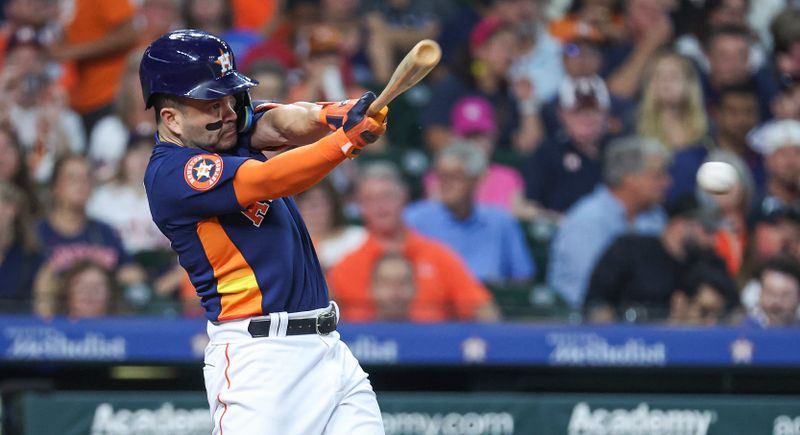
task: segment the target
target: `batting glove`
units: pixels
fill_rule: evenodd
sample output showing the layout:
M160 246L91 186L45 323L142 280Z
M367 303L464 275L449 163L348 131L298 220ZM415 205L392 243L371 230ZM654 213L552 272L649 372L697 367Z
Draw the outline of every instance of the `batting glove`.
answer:
M334 131L342 126L346 120L347 114L360 99L349 99L338 102L316 102L316 104L323 106L320 112L320 121ZM378 115L372 116L379 122L383 122L384 120L379 113Z
M376 98L375 94L371 92L367 92L360 98L359 98L345 114L341 128L350 141L341 148L346 156L352 158L357 157L362 148L369 144L374 142L385 133L387 124L386 119L388 108L384 107L374 118L365 115L370 105Z

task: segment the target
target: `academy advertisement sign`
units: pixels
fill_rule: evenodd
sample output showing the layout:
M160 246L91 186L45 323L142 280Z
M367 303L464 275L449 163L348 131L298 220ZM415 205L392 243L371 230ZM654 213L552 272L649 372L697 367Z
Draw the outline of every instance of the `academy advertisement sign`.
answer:
M749 435L753 434L800 435L800 399L763 396L716 396L537 394L442 393L378 393L386 435L702 435ZM128 393L88 392L62 392L58 393L29 393L22 398L23 435L37 435L53 433L53 427L61 434L119 435L196 435L210 433L211 422L204 393L200 392L132 392Z

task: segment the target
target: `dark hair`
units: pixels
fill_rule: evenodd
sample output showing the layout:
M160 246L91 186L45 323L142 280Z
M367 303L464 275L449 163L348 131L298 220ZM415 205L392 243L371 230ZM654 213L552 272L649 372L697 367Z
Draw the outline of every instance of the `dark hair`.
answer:
M718 93L718 104L722 102L724 98L730 95L749 96L753 97L757 99L758 97L758 92L756 87L752 80L748 80L737 84L726 86L720 89Z
M686 279L685 292L689 298L695 297L704 284L714 289L725 301L726 311L729 311L738 306L740 297L735 283L723 267L715 267L705 262L701 262L693 267L688 274Z
M25 194L21 189L9 182L4 181L0 181L0 201L13 203L17 208L17 212L12 224L14 233L13 238L15 243L20 243L23 249L27 253L32 253L37 252L40 246L39 240L36 232L33 227L33 220L27 207Z
M56 303L56 307L58 314L69 315L68 308L69 292L75 278L86 271L94 269L100 271L104 277L109 287L109 300L107 308L107 315L119 314L121 306L120 293L117 288L117 284L112 273L98 263L88 259L79 261L61 273L59 277L59 285Z
M161 122L160 113L163 108L176 108L180 110L183 105L173 96L161 93L156 93L151 96L151 101L155 114L155 121L158 126Z
M775 53L784 53L788 52L794 43L800 42L800 8L787 7L779 15L775 17L770 25L770 29L774 42L774 49Z
M751 32L745 27L733 25L724 25L712 29L705 38L703 45L705 50L709 50L716 38L726 36L740 37L746 39L749 43L752 39Z
M371 280L375 280L375 275L380 266L385 262L393 260L399 260L405 263L408 267L411 272L412 278L413 280L414 270L414 266L412 261L406 255L401 252L390 250L385 252L379 257L375 261L371 273Z
M782 254L778 254L765 260L759 270L758 276L759 280L762 280L764 275L767 271L773 271L787 275L793 278L800 287L800 263L794 258L790 256Z
M311 191L319 188L331 203L331 224L333 228L342 228L346 223L344 212L344 203L341 195L329 178L325 178L311 188L297 195L297 199L301 200Z
M61 174L61 173L68 162L74 160L78 160L88 164L88 158L80 154L74 153L65 153L58 157L54 163L52 172L51 183L54 185L57 181Z
M191 8L195 1L196 0L185 0L183 2L182 15L186 28L193 29L199 29L203 30L197 21L194 20L191 13ZM222 27L229 31L233 26L233 13L230 0L220 0L223 4L223 10L221 19L222 21Z
M32 179L29 174L27 165L25 159L25 154L21 146L14 128L10 125L0 125L0 134L5 134L11 146L17 152L17 164L16 170L9 182L21 190L26 198L26 206L28 213L31 217L37 217L42 211L42 205Z

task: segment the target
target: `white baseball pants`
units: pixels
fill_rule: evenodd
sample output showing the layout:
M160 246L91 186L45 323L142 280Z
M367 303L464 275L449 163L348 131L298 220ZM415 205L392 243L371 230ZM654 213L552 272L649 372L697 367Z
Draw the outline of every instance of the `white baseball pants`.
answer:
M267 337L253 338L247 330L250 319L217 324L209 323L207 328L210 340L205 353L204 375L208 401L214 426L213 435L384 435L384 428L376 398L366 374L348 348L340 339L338 332L323 336L316 334L285 336L285 329ZM327 308L305 313L277 313L282 319L313 315L318 312L326 312Z

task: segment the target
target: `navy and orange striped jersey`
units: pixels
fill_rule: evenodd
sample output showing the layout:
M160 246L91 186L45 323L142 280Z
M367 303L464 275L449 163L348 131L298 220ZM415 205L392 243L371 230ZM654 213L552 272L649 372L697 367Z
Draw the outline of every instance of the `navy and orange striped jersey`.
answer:
M206 311L206 317L212 321L223 321L283 311L294 312L321 308L329 305L328 292L324 276L307 230L292 197L259 201L244 209L238 202L233 187L233 179L240 166L249 159L266 160L263 154L248 149L249 137L240 135L238 146L228 153L211 153L202 149L181 147L158 139L147 169L144 181L153 219L162 232L169 238L182 266L188 273Z

